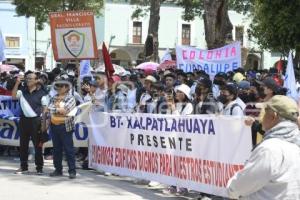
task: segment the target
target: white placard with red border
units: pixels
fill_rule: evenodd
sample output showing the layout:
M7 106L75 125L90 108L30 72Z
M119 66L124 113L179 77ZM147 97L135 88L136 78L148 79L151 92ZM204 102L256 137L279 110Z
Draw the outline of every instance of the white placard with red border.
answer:
M54 56L55 60L65 60L76 59L80 60L87 59L97 59L98 55L96 39L94 21L94 16L93 12L89 11L66 11L64 12L53 12L49 13L50 22L51 30L51 37Z

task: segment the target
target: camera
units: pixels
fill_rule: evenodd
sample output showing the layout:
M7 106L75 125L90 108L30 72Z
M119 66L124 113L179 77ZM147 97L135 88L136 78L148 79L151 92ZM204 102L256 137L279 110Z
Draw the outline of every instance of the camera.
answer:
M22 80L20 84L22 87L26 87L26 81L24 80Z

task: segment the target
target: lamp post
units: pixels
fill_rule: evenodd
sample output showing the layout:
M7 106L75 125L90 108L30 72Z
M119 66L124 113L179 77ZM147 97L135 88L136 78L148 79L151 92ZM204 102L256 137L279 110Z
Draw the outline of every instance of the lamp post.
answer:
M110 38L110 40L108 50L109 52L111 44L113 39L117 38L116 37L115 35L111 35Z
M37 67L36 64L37 49L37 32L36 28L37 30L36 21L36 16L35 19L35 41L34 56L34 61L35 71Z

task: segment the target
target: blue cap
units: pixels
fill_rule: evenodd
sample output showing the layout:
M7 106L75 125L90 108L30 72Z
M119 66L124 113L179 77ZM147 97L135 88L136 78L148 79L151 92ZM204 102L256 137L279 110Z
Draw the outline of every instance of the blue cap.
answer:
M250 89L250 82L246 81L242 80L244 81L240 81L238 84L238 88L241 89Z
M92 86L98 86L98 85L97 81L93 80L92 80L88 83Z

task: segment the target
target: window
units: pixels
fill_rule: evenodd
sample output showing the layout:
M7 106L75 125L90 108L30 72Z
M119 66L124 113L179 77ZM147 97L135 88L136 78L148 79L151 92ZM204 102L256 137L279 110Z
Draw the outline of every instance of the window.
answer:
M5 38L5 42L6 48L20 48L20 37L14 37L8 36L6 37Z
M190 45L190 41L191 29L190 24L182 24L182 45Z
M243 42L244 32L244 26L237 26L235 29L235 39L236 41L240 41L241 42L241 46L243 46Z
M133 22L133 43L142 43L142 22Z

